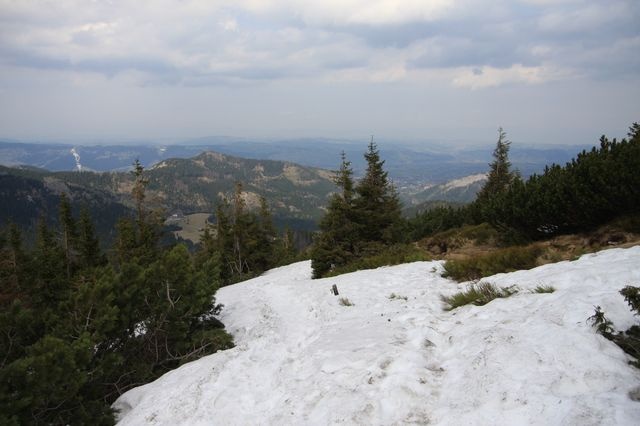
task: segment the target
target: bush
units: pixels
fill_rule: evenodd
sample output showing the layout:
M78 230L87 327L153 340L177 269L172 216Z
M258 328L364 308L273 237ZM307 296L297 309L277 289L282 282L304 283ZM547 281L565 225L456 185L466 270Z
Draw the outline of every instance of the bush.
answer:
M529 246L525 247L514 247L502 249L484 255L461 260L450 260L446 262L444 266L445 270L443 276L451 278L458 281L473 280L500 273L532 268L537 266L537 258L542 253L542 249L537 246Z
M517 292L514 287L507 287L499 288L492 284L487 282L471 284L465 291L456 293L451 296L441 296L441 300L447 304L446 310L452 310L458 307L470 304L478 306L484 305L497 298L505 298L511 296Z
M483 223L478 225L467 225L457 228L450 229L436 234L430 237L421 240L420 244L432 253L441 254L451 250L460 248L471 241L475 245L493 244L495 245L500 242L500 237L497 231L487 223Z
M588 319L597 330L597 332L618 345L628 354L636 359L629 363L640 369L640 325L634 325L627 330L616 333L612 322L606 318L604 313L599 306L596 306L595 314ZM620 292L636 315L640 315L640 287L626 286Z
M360 270L369 269L374 269L380 267L412 262L429 260L424 251L410 244L397 244L389 247L383 248L376 254L373 254L366 257L356 259L343 266L336 267L326 274L325 277L335 276Z
M613 222L613 226L616 226L622 229L623 231L631 233L640 234L640 215L630 215L618 218Z
M533 291L536 293L553 293L555 290L556 289L552 286L538 285Z

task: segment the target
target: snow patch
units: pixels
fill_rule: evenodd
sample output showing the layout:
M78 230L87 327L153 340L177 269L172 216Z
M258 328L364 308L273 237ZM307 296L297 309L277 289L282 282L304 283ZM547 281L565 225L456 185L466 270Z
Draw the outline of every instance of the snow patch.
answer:
M446 425L488 424L501 425L528 424L541 425L636 424L640 414L640 403L629 399L629 392L638 387L640 372L628 365L628 358L619 347L597 334L586 322L597 303L621 329L636 321L618 292L626 284L640 284L640 248L614 249L584 256L575 262L562 262L530 270L498 275L485 279L500 286L515 285L522 291L509 298L495 300L484 306L467 306L448 312L443 311L440 295L451 295L466 286L441 278L441 262L420 262L353 273L321 280L312 280L309 261L272 270L260 277L219 290L217 300L225 305L220 318L235 337L236 347L187 364L146 385L128 391L115 402L121 425L155 424L176 425L323 424L423 424ZM555 293L536 294L529 291L540 285L556 287ZM347 297L355 306L340 306L339 297ZM341 293L334 297L329 290L334 283Z
M467 187L475 183L483 181L487 179L487 174L475 174L477 175L472 175L450 181L443 185L442 188L443 191L449 191L456 188L462 188Z

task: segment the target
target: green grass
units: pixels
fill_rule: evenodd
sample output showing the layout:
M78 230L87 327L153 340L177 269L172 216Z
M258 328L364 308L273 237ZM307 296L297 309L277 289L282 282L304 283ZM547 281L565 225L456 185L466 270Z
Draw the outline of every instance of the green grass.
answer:
M538 293L553 293L555 290L556 289L552 286L538 285L533 291L533 292Z
M452 310L461 306L472 304L478 306L484 305L497 298L505 298L511 296L517 292L514 287L507 287L499 288L490 283L484 282L480 283L472 284L464 291L456 293L451 296L441 296L441 300L447 304L446 310Z
M537 266L537 258L542 253L542 249L536 246L529 246L525 247L513 247L502 249L483 255L461 260L450 260L445 263L444 267L445 271L443 276L459 281L474 280L500 273L526 269L530 269Z

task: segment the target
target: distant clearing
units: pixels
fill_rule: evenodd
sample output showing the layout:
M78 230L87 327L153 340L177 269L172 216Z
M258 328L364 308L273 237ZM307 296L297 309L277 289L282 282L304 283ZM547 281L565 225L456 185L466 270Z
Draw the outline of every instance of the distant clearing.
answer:
M174 232L175 236L191 241L195 244L199 243L201 235L207 222L207 220L211 213L194 213L196 214L187 215L179 221L171 222L182 228L180 230Z

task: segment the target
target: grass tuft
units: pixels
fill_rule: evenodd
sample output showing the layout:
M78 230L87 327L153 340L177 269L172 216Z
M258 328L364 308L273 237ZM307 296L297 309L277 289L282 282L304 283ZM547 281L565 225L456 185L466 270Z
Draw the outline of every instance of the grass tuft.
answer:
M441 300L448 305L444 310L452 310L461 306L472 304L478 306L484 305L497 298L506 298L516 293L517 291L513 286L500 288L488 282L472 284L464 291L456 293L451 296L441 296Z
M538 285L533 291L533 292L538 293L551 293L555 292L556 289L552 286L548 285L549 286L542 285Z
M408 297L395 294L396 293L391 293L389 297L390 300L399 299L406 301L408 300Z
M339 304L343 306L353 306L353 304L348 298L344 297L339 299Z

